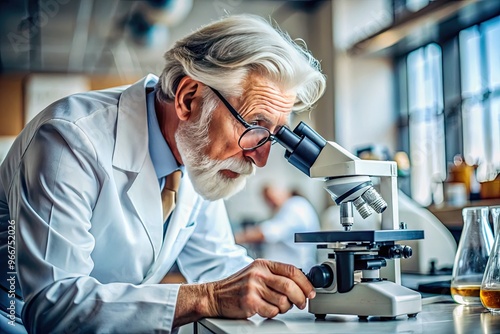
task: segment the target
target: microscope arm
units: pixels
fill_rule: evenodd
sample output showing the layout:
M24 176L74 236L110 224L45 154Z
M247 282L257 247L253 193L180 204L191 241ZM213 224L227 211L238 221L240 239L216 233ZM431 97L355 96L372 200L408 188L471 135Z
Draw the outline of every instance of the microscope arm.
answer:
M381 181L381 190L393 204L387 218L383 222L383 229L390 229L398 228L397 215L397 202L392 202L397 194L397 185L396 181L397 171L396 162L361 160L336 143L327 141L305 123L302 122L293 131L283 126L275 135L276 141L286 149L285 157L289 162L311 178L319 178L325 180L325 189L331 196L335 203L341 206L341 222L345 230L350 230L353 221L352 214L352 206L353 204L364 219L374 212L383 213L388 205L374 188L370 176L389 177L389 181Z

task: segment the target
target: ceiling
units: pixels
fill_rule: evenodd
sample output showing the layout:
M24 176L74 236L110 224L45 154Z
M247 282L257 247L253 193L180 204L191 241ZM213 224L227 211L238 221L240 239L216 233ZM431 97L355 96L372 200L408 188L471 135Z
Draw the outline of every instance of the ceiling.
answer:
M113 59L110 44L119 41L120 33L118 29L119 20L110 17L127 17L132 9L134 2L117 0L107 1L56 1L26 1L4 0L0 2L1 52L1 63L3 71L73 71L77 72L87 69L94 69L99 71L99 67L108 65Z
M145 22L140 22L137 18L138 9L147 1L115 0L96 1L92 0L0 0L0 29L1 33L0 46L1 68L2 72L13 71L84 72L105 72L115 67L117 62L124 62L123 49L133 48L133 55L142 59L141 52L148 50ZM144 36L137 36L141 30Z
M77 0L0 0L0 72L33 72L108 73L120 69L121 71L156 70L149 68L159 61L171 38L175 37L177 26L186 25L185 18L200 7L207 6L214 14L220 14L228 8L234 11L243 10L251 3L247 0ZM267 0L267 3L278 4L292 10L307 10L313 7L315 3L327 0L280 1ZM252 0L252 9L257 4L266 2ZM151 52L152 48L162 52ZM193 24L191 18L189 30ZM217 9L218 3L223 5ZM204 15L202 11L197 17Z

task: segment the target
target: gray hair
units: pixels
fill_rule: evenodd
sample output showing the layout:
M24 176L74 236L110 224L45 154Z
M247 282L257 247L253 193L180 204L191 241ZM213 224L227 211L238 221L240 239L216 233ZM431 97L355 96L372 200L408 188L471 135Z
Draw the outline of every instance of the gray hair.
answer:
M166 64L158 83L158 99L165 101L173 101L179 82L184 76L188 76L220 91L227 96L242 96L242 82L251 73L259 74L279 85L286 90L293 90L296 94L296 100L292 110L298 112L311 109L324 92L326 84L325 76L321 73L320 64L305 47L292 40L288 34L276 28L260 17L246 14L229 16L201 28L180 40L169 50L164 55Z

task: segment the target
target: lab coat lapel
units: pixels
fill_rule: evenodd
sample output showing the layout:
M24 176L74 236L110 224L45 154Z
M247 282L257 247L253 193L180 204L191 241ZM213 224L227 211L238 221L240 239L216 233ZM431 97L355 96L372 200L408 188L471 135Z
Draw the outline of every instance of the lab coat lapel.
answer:
M179 253L187 240L187 236L184 242L179 242L178 238L181 230L187 226L194 223L194 218L197 214L199 205L196 205L196 201L200 198L196 194L186 174L182 179L178 194L178 198L176 206L169 221L162 248L160 254L143 281L143 283L157 283L163 278L174 263Z
M116 141L113 156L113 164L115 168L115 173L125 173L128 181L125 188L130 201L147 233L154 250L155 261L161 248L162 225L161 200L158 182L152 161L149 157L148 142L148 131L145 90L147 86L151 87L157 82L157 78L152 75L148 76L124 90L120 98L116 132Z
M148 154L148 131L145 87L154 85L157 81L156 77L152 75L147 76L123 91L120 98L116 132L116 138L115 149L113 155L113 165L123 170L138 173L141 171L145 159Z
M133 182L127 192L127 194L141 221L141 222L147 233L154 250L154 257L156 261L161 248L163 228L162 221L162 206L159 185L153 165L150 159L146 159L144 166L141 172L137 174Z

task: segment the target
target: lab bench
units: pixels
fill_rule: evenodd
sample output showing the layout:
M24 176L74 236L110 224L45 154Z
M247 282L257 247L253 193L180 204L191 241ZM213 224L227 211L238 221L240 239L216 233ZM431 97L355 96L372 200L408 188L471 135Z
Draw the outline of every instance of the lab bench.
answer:
M402 285L419 291L421 285L434 285L434 293L422 293L422 310L414 319L402 314L391 321L377 317L370 317L366 320L362 320L355 315L327 315L324 320L316 319L315 315L308 312L307 309L301 310L295 307L285 314L281 314L272 319L267 319L257 315L245 320L217 319L204 319L194 324L194 334L205 334L212 333L216 334L285 333L380 333L430 333L443 334L447 333L470 334L485 334L500 333L500 315L493 314L480 305L474 306L466 306L455 303L449 294L449 287L440 289L441 283L446 284L451 279L451 275L430 275L402 274Z
M454 303L450 296L437 296L422 299L422 311L414 318L410 318L405 315L397 317L393 320L386 320L379 318L371 317L366 320L361 320L355 315L327 315L324 320L317 320L313 314L308 313L307 309L301 310L295 307L285 314L281 314L272 319L267 319L257 315L245 320L215 319L204 319L194 324L194 333L201 334L213 333L217 334L270 333L323 333L434 333L438 334L447 333L471 334L478 333L500 333L500 316L491 313L481 306L465 306Z

